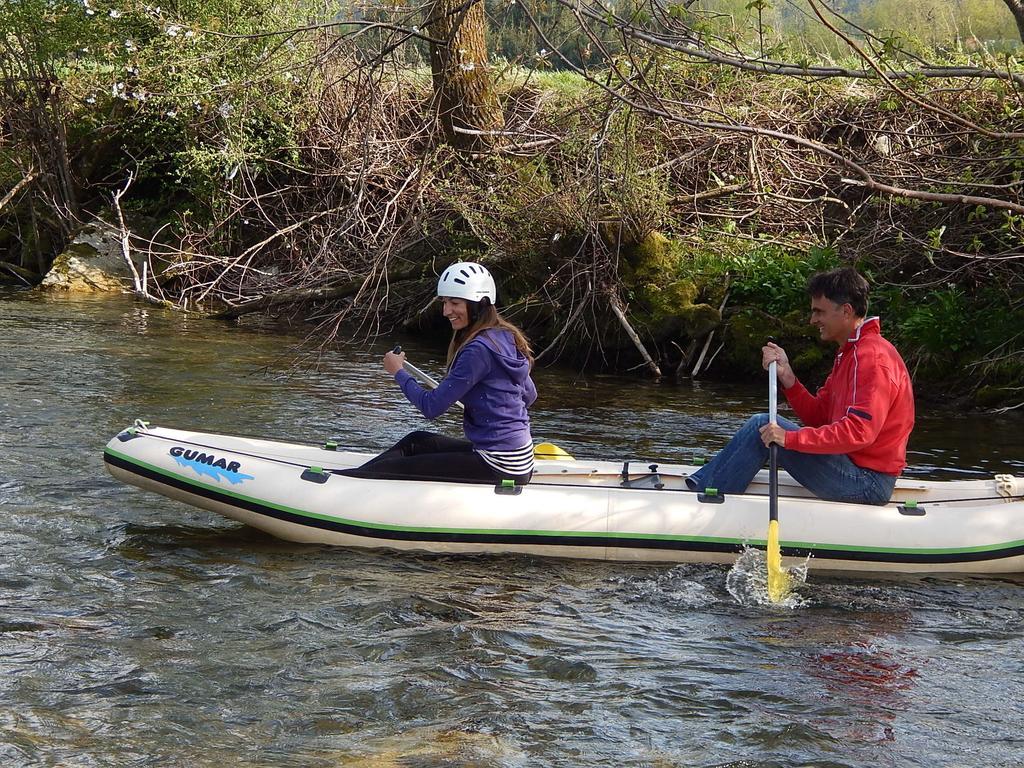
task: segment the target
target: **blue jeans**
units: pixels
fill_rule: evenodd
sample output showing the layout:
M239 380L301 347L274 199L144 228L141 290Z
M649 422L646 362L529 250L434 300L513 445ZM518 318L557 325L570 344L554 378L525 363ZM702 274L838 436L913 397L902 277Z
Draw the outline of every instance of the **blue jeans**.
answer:
M884 505L890 500L897 477L857 466L844 454L811 454L778 447L778 463L798 482L823 500L878 505ZM742 494L768 459L769 449L761 441L760 430L769 420L768 414L757 414L749 419L724 448L715 457L686 480L689 489L702 491L706 488L715 488L720 494ZM799 429L798 425L784 418L777 418L778 424L788 431Z

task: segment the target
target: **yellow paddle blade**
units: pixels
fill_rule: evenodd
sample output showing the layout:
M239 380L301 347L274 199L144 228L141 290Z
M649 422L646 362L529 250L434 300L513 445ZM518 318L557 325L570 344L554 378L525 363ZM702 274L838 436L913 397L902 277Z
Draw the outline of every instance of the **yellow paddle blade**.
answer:
M535 446L534 453L535 459L544 460L556 460L573 461L574 457L556 445L548 442L543 442Z
M779 539L778 520L769 521L766 556L767 566L767 584L769 599L773 602L779 602L784 599L789 590L789 574L783 567Z

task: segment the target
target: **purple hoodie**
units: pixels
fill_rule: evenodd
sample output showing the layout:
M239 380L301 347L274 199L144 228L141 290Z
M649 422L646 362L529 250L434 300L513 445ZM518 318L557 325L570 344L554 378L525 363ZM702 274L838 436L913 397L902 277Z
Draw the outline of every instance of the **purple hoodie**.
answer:
M499 451L520 449L532 441L527 408L536 400L537 390L530 376L530 362L517 350L512 333L502 329L490 329L483 332L463 347L456 357L448 373L435 390L425 390L404 368L395 373L395 379L410 402L428 419L433 419L447 411L458 399L465 404L463 426L466 438L478 449Z

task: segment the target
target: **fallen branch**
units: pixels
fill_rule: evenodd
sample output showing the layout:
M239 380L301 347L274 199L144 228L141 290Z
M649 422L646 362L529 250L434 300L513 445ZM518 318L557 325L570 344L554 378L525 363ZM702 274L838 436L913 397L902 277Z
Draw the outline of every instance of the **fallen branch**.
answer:
M566 321L554 339L545 349L535 356L535 362L537 362L555 348L566 332L572 327L587 304L586 300L581 300ZM588 280L586 287L586 292L589 296L591 285Z
M33 169L6 194L0 201L0 210L2 210L20 191L34 180L38 175Z
M668 30L662 34L639 27L623 16L618 15L601 6L591 7L572 4L565 0L557 0L561 4L626 38L648 43L658 49L669 50L714 64L718 64L763 75L789 76L804 79L828 79L837 78L875 80L880 78L877 68L857 69L834 66L817 66L732 54L703 45L687 29L683 28L684 36L681 41ZM1024 77L1020 73L967 66L941 66L926 63L916 69L889 71L886 76L891 79L910 80L925 78L950 78L954 77L1005 80L1024 85ZM533 16L526 12L527 19L537 32L543 30Z
M42 278L38 274L31 271L6 262L0 262L0 266L4 268L14 276L21 280L27 287L32 287L40 282Z
M282 291L212 314L216 319L235 319L244 315L286 305L345 298L357 293L373 278L373 274L312 288ZM406 269L388 273L386 280L390 283L408 280L419 276L419 267L413 267Z
M697 203L698 201L712 199L724 196L747 189L750 185L748 181L736 184L719 187L692 194L679 195L674 198L672 202L686 202Z
M246 249L227 265L223 267L219 275L208 284L196 300L197 303L202 301L221 281L228 273L247 257L251 257L272 242L321 218L338 213L345 206L340 206L327 210L319 211L302 220L293 223L276 231L262 240Z
M707 332L706 340L698 359L691 373L691 377L696 378L700 371L705 357L709 349L715 333L715 328ZM726 290L719 308L719 316L721 317L729 297L729 283L731 279L731 273L726 277ZM710 367L711 360L707 363Z
M122 255L132 275L133 283L133 294L138 297L158 306L171 306L170 302L149 295L146 285L146 275L145 270L141 278L130 255L130 233L127 229L120 204L120 200L134 181L133 173L129 172L125 186L113 195L113 206L118 221L119 235Z
M644 346L639 336L629 323L615 296L613 294L610 298L610 307L613 312L643 358L648 367L656 377L660 378L662 375L660 369Z
M998 414L1004 413L1024 407L1024 401L1015 405L998 408L993 410L993 413Z

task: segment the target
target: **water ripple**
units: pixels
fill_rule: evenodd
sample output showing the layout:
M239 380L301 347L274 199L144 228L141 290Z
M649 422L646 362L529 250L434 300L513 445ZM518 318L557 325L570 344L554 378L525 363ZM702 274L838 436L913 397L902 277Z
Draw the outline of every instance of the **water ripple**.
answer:
M753 549L733 567L556 561L525 557L451 557L333 549L278 541L211 514L121 486L106 475L99 455L106 438L138 416L165 424L315 443L331 436L355 448L374 450L423 425L379 368L379 349L367 347L326 351L319 369L280 378L293 339L259 327L235 327L113 299L59 299L9 292L0 298L5 365L0 367L0 762L5 766L476 766L783 767L1010 766L1020 762L1024 577L856 579L818 575L795 587L794 603L775 607L762 600L763 554ZM682 461L714 451L749 412L765 407L760 385L675 385L540 369L536 432L583 456ZM1020 421L922 412L911 447L911 473L977 475L1024 470ZM439 371L439 353L401 341L419 365ZM436 428L457 435L458 419L443 418ZM985 440L956 440L961 434L984 434Z

